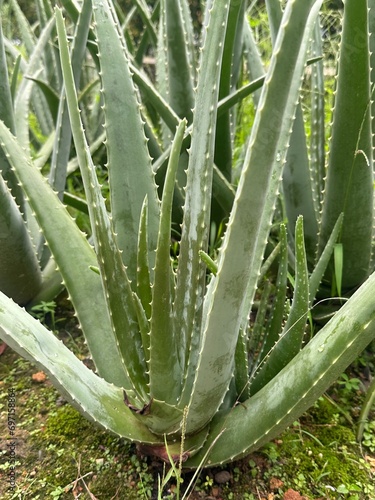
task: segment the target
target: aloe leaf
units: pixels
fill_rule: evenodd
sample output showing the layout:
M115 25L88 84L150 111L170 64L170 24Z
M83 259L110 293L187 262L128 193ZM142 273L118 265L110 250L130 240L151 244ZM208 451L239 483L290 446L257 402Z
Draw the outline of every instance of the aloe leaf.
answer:
M276 290L274 299L272 303L272 313L266 326L265 331L265 341L262 349L262 353L259 359L260 362L266 354L267 355L278 339L279 335L282 330L282 325L284 318L284 313L287 288L288 262L288 251L286 227L282 224L280 227L280 257L277 277L275 286Z
M190 63L187 34L185 28L184 16L187 12L182 7L182 2L174 0L161 0L161 17L159 25L157 69L157 78L161 94L180 118L186 118L191 124L195 101L195 97L192 67ZM188 161L188 154L184 150L181 155L179 168L177 174L177 182L183 202L183 189L186 184L186 172ZM171 140L170 130L162 126L164 147L169 144ZM175 206L177 203L177 197L175 197ZM177 207L178 212L180 207Z
M257 81L261 79L264 81L264 74L265 72L259 50L255 41L254 38L247 15L245 15L243 30L244 57L247 63L247 69L250 81L253 80ZM260 96L260 90L254 89L253 99L256 106L258 105Z
M36 38L34 33L26 17L20 8L19 3L15 0L10 0L10 4L16 20L21 36L22 42L25 46L27 52L30 56L34 49L36 42Z
M271 283L267 280L262 286L261 296L258 304L257 304L255 320L251 328L251 332L248 336L249 351L254 359L252 361L252 371L254 371L260 359L262 359L269 349L266 344L270 342L271 336L266 332L267 328L267 323L266 319L270 303ZM243 327L249 329L248 321ZM259 351L258 356L253 355ZM277 333L279 336L280 330Z
M265 75L260 76L254 80L238 89L229 95L220 100L218 107L218 116L220 116L227 111L233 106L250 95L257 92L258 90L262 88L265 79Z
M313 199L312 179L311 179L304 122L301 104L299 103L296 109L296 116L294 121L288 150L285 165L283 169L283 196L289 227L289 235L294 236L294 230L298 216L303 215L305 222L305 244L309 262L314 263L317 245L318 223L317 214L315 210ZM272 39L275 40L281 21L282 12L279 0L267 0L266 4L270 21Z
M249 370L248 347L248 340L247 331L241 330L239 335L238 340L236 347L235 358L235 367L234 371L235 381L235 390L236 397L239 401L243 401L247 400L250 396Z
M24 305L28 303L39 290L42 283L42 279L38 261L24 220L11 194L0 175L0 245L1 249L0 270L0 290L6 294L18 303Z
M30 143L31 143L30 137L29 116L30 103L32 92L34 88L34 79L36 79L42 74L42 68L39 68L33 76L33 78L24 78L22 88L22 99L15 99L15 110L14 110L16 130L17 137L29 155L31 155ZM20 94L20 91L17 92L17 98Z
M271 381L255 395L243 403L226 412L216 414L211 424L209 437L200 452L186 462L185 467L198 467L205 459L205 465L211 466L246 455L273 439L313 404L375 337L375 314L373 306L373 299L375 291L375 273L358 290L352 297L292 361ZM208 458L204 456L209 449Z
M45 98L50 112L54 122L56 121L59 104L59 95L55 91L49 84L42 80L38 78L33 78L31 75L28 79L33 81L41 91Z
M196 36L194 32L193 21L190 8L190 4L188 0L181 0L180 4L181 6L182 20L185 36L187 49L187 53L189 58L189 63L193 80L193 84L196 84L197 69L196 44Z
M258 280L258 284L261 283L261 282L272 265L279 254L281 249L281 243L279 242L273 249L267 258L266 258L261 267L259 276Z
M344 221L339 242L343 244L343 254L344 262L342 288L347 290L358 285L368 276L371 254L373 226L373 202L372 140L370 104L371 100L368 29L368 8L366 0L350 1L345 3L342 39L339 61L337 87L333 117L332 133L321 226L320 242L319 247L321 252L325 245L340 213L344 213Z
M145 113L142 117L144 122L144 129L147 145L148 153L151 159L155 159L161 156L162 152L155 128L149 117Z
M334 246L334 262L335 278L335 282L338 295L341 296L342 294L342 288L343 266L343 245L340 243L336 243Z
M61 11L56 9L56 18L62 67L66 94L73 136L85 189L88 204L91 223L100 272L114 332L121 353L123 357L124 369L128 371L129 378L138 396L137 404L142 404L142 398L147 398L147 392L146 388L148 381L143 349L138 325L136 308L129 280L106 208L89 150L84 134L79 112L77 97L75 89L73 73L71 68L65 30Z
M147 366L147 374L149 371L149 361L150 339L150 329L149 318L147 317L145 309L138 295L134 293L133 296L134 302L140 334L142 340L142 344L145 355L145 362Z
M4 42L1 23L0 24L0 70L1 74L0 85L0 116L8 128L14 132L15 128L13 107L11 95L8 75L7 62L5 52Z
M290 143L283 172L283 195L289 227L289 232L294 237L294 227L299 215L303 215L305 223L305 243L308 260L311 265L314 263L317 248L318 236L318 222L313 199L313 190L307 148L306 136L304 128L304 120L301 106L299 103L296 113L296 118L293 125L293 130L290 139Z
M199 73L194 122L188 172L181 241L178 262L176 296L174 305L175 323L180 326L177 343L180 347L180 359L183 367L188 360L184 357L190 350L191 339L194 329L194 324L199 325L202 312L202 295L205 284L205 268L199 255L199 250L207 250L208 245L211 189L213 170L214 139L216 119L216 108L221 56L223 48L222 33L225 29L228 11L228 5L216 3L211 11L210 25L207 29L211 30L211 37L206 36L206 41L201 54L201 69ZM196 353L190 352L190 374L185 385L186 391L185 398L190 394L191 377L195 371ZM187 401L182 396L180 404L185 405ZM183 351L185 345L187 351Z
M77 25L79 17L80 11L75 0L61 0L61 3L65 11L75 25ZM88 38L87 49L88 49L96 67L99 68L99 60L97 52L97 45L94 30L90 27Z
M2 177L7 184L7 189L4 185L1 178L3 196L1 201L2 209L1 219L3 246L2 281L3 290L10 294L14 299L21 303L27 303L41 286L41 277L39 264L37 261L33 244L37 242L39 238L38 230L33 217L26 202L17 177L11 168L6 152L1 149L0 156L0 168ZM0 26L0 77L1 82L0 95L0 119L15 133L16 123L8 77L7 64L5 55L3 34ZM22 258L22 245L25 245L25 259ZM23 221L28 221L28 227L24 226ZM28 95L24 100L28 102ZM9 187L10 192L6 192Z
M170 232L172 216L172 202L176 175L179 163L180 151L186 124L184 119L177 129L171 153L163 192L157 250L156 248L154 279L152 291L151 339L150 350L150 388L152 396L161 401L174 404L181 393L181 373L182 369L177 354L181 347L176 345L177 336L175 332L171 298L171 281L172 265L170 255Z
M205 299L202 345L198 362L188 418L188 429L200 427L216 412L229 385L232 374L232 361L240 327L249 310L256 284L275 202L281 165L294 115L309 37L321 4L320 0L306 2L288 2L274 50L254 124L232 212L219 257L217 276L211 280ZM281 42L283 49L279 50Z
M155 28L151 19L150 11L147 4L146 4L145 0L134 0L135 5L136 4L138 12L139 13L146 28L151 41L153 45L156 45L157 41L157 37L156 33Z
M235 195L235 190L231 183L227 180L220 170L214 165L213 171L212 190L212 196L215 201L221 208L224 214L229 214L232 208Z
M335 245L340 233L342 227L343 219L343 214L340 215L335 225L328 241L318 261L313 270L309 279L309 301L311 306L317 292L319 288L320 283L323 277L335 248Z
M40 249L41 238L39 228L31 211L29 205L25 202L21 187L14 172L9 167L9 160L3 156L4 152L2 152L1 165L2 174L12 192L12 194L15 198L20 209L23 217L27 224L30 237L36 249ZM24 91L23 100L23 108L26 114L21 121L22 122L21 133L25 142L24 146L28 151L29 147L28 132L29 132L28 121L28 106L33 83L27 80L23 90ZM16 131L17 127L17 118L16 113L12 113L9 117L4 118ZM4 77L4 83L8 80ZM6 99L6 95L4 92L4 99Z
M165 99L157 91L146 76L131 63L130 66L134 83L137 85L158 113L160 117L171 131L173 133L179 122L178 116Z
M217 265L213 259L205 252L202 250L200 250L199 253L200 257L207 267L208 270L214 275L218 274L217 273Z
M43 30L34 49L26 68L24 76L18 90L14 105L17 137L23 146L28 152L30 147L29 140L29 123L28 119L29 113L29 101L32 82L25 77L27 75L34 77L41 71L43 71L43 67L41 63L41 59L45 45L49 42L52 30L54 27L54 19L52 18ZM50 131L52 127L52 122L46 110L46 105L43 111L39 99L36 111L40 119L40 123L43 133L47 135ZM39 96L36 93L36 98Z
M292 305L288 318L282 333L282 337L288 333L289 329L293 329L293 335L288 336L289 346L284 350L292 357L298 352L302 345L302 340L305 329L306 322L309 309L309 282L308 275L304 233L304 221L302 216L299 216L296 223L295 236L295 281Z
M46 166L54 148L54 142L56 134L53 130L50 135L46 138L44 142L36 153L33 158L34 164L37 168L42 169Z
M154 444L162 442L143 425L139 422L132 412L124 403L123 389L107 382L95 374L88 368L59 340L36 320L10 300L4 294L0 293L0 337L19 354L29 360L38 363L46 372L55 386L65 398L85 416L108 430L133 441ZM108 362L113 370L113 362Z
M141 36L142 36L137 48L135 50L133 38L131 35L131 30L127 29L129 25L131 19L137 11L136 7L134 7L134 11L130 10L127 16L123 23L123 28L124 34L129 52L134 56L134 60L137 65L141 67L147 55L150 44L156 47L157 39L157 30L154 24L159 18L160 7L160 3L161 2L157 1L154 6L153 10L150 17L150 22L153 27L151 38L150 35L150 31L147 29L144 30Z
M325 171L325 97L324 86L323 59L315 62L311 67L311 125L310 146L309 150L310 154L310 170L312 179L313 199L317 219L320 220L324 187ZM310 53L312 57L317 57L321 56L323 52L321 30L319 19L318 19L315 26Z
M262 291L261 296L259 302L257 306L255 319L252 327L252 331L250 339L251 343L255 337L259 342L259 339L262 335L263 330L264 332L266 321L267 311L269 307L271 290L271 284L267 279L263 285L262 283Z
M146 195L148 199L148 213L149 221L148 232L150 269L154 266L154 252L157 240L157 229L159 222L159 203L153 174L136 95L129 68L128 59L111 1L94 0L93 5L101 68L102 89L104 97L106 122L105 126L111 199L111 209L114 227L119 248L123 251L123 260L130 280L136 280L137 236L143 202ZM112 57L107 57L108 53L112 53Z
M60 89L62 81L61 74L61 67L59 61L59 56L58 52L52 43L47 43L44 48L43 57L46 78L49 84L56 89ZM47 26L49 21L54 18L51 2L44 0L36 0L36 8L38 16L40 29L43 29ZM56 32L54 30L54 36L56 36Z
M0 118L11 131L15 134L15 124L13 106L8 75L8 70L1 23L0 24ZM22 213L24 210L24 199L22 190L19 186L16 178L2 149L0 152L0 166L1 174L6 182Z
M72 136L70 126L68 111L65 96L65 90L62 89L59 101L59 106L56 124L56 132L55 145L52 156L49 178L51 184L59 194L60 199L62 199L66 183L67 167L70 154ZM76 27L71 56L73 72L76 86L78 88L81 72L82 64L85 52L92 11L92 4L90 0L83 3L81 11L77 20Z
M193 77L189 58L186 34L184 27L183 18L182 2L174 0L163 0L160 8L165 9L165 37L167 61L168 83L168 91L169 103L173 109L180 118L186 118L189 124L192 122L195 99L193 85Z
M274 45L277 35L282 19L282 10L280 2L277 0L266 0L265 4L266 4L267 11L269 20L270 28L272 43Z
M185 12L184 8L185 0L181 2L174 0L162 0L162 6L160 14L156 66L156 73L159 91L177 115L182 118L186 117L188 121L192 121L194 102L193 75L189 57L187 34L185 30L184 17ZM177 187L174 199L174 221L180 226L182 218L181 214L184 197L183 189L186 184L186 173L188 158L185 149L181 155L179 168L177 172ZM164 147L167 148L171 141L175 126L171 129L162 122L161 127ZM159 187L163 184L158 175Z
M288 150L290 137L292 130L292 124L289 129L286 123L281 132L276 157L274 161L273 171L270 177L269 192L278 194L280 173L285 162L285 156ZM268 233L270 227L276 204L276 197L270 196L265 199L265 204L264 209L260 216L264 219L259 224L260 231L258 238L258 243L254 255L256 255L254 262L258 262L263 254ZM253 298L259 276L258 265L250 266L250 277L245 297L245 303L244 312L242 318L242 324L247 321L251 308ZM305 60L306 49L307 45L307 39L305 36L296 66L297 70L296 78L292 79L292 85L295 89L291 93L298 93L298 87L300 70ZM284 114L289 117L290 123L294 122L295 102L289 99L288 106L289 111ZM309 32L313 24L309 22L309 29L306 31ZM274 108L277 109L277 103ZM306 64L310 63L307 60Z
M18 142L0 120L0 143L8 157L27 196L52 253L60 270L84 333L92 356L99 374L109 381L124 387L128 387L111 327L100 278L90 270L90 266L97 265L97 259L93 250L40 172L33 166ZM60 236L69 230L69 240L65 244Z
M15 98L18 81L18 77L20 73L20 69L22 60L21 54L20 56L19 54L15 61L12 75L11 80L10 88L11 92L12 102L14 102Z
M141 301L143 308L148 319L151 317L151 310L152 294L149 265L148 256L148 242L147 237L148 215L148 208L147 199L146 197L142 209L138 239L137 268L137 294ZM148 352L149 348L149 340L145 345L144 343L145 352Z
M237 31L242 33L242 26L244 14L243 10L245 6L245 2L241 1L232 1L230 4L227 27L225 34L220 80L219 99L221 100L231 93L233 74L233 67L234 53L243 48L239 45L242 37L236 36ZM231 127L231 117L230 112L224 112L218 117L216 130L215 151L215 164L227 180L231 181L232 150Z
M309 288L306 256L304 243L303 224L303 219L301 215L297 220L295 235L295 251L296 267L295 286L293 300L290 312L286 323L277 342L262 361L258 372L251 383L251 393L255 394L284 368L296 355L301 350L309 306Z
M166 32L166 16L165 9L160 9L160 16L159 20L157 44L155 65L156 75L156 80L157 88L161 96L166 100L168 100L168 76L167 61ZM170 140L171 133L165 125L161 122L161 131L164 145L171 141ZM165 0L161 0L162 3Z

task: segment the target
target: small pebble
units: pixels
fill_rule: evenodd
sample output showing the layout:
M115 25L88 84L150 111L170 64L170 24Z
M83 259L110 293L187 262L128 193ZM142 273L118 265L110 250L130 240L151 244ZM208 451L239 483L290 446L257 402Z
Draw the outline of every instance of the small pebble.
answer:
M216 473L214 478L216 483L219 484L223 484L229 482L232 478L231 474L227 471L224 470L217 473Z

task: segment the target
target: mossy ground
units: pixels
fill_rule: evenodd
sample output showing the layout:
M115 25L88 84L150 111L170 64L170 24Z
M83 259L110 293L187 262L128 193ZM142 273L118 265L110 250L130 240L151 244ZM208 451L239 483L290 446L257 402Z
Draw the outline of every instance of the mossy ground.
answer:
M171 479L158 498L158 478L164 478L168 469L162 464L149 458L140 456L134 446L99 429L85 419L62 399L42 372L30 363L22 359L8 348L0 357L0 499L67 499L72 498L108 500L113 499L174 499L176 480ZM375 500L375 426L368 426L367 447L361 448L355 441L355 427L364 393L361 378L362 371L357 362L357 373L352 369L331 389L329 398L321 398L307 413L276 440L245 459L219 468L204 470L194 482L194 488L189 490L191 499L254 500L264 499L268 500L308 498L321 499ZM85 356L85 346L72 318L63 320L59 336L84 362L89 363ZM16 427L15 435L11 437L7 419L9 389L16 395L15 415ZM11 467L7 445L15 440L16 487L9 491L9 474ZM182 492L193 479L193 472L183 475ZM61 312L56 311L56 317L61 317ZM373 367L367 358L366 365Z

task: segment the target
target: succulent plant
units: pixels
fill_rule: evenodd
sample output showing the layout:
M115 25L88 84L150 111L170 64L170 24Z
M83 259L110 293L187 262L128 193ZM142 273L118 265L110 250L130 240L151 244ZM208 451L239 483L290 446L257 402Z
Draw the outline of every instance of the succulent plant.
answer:
M235 54L236 32L232 16L244 16L243 5L237 0L207 2L202 49L200 53L196 89L192 88L193 114L187 113L190 103L178 110L151 85L136 66L111 0L92 0L94 31L88 29L91 17L91 1L86 0L77 14L75 37L85 25L90 49L99 62L106 148L108 157L109 199L105 203L81 116L62 10L55 11L63 83L71 128L89 211L94 248L79 229L18 138L0 121L0 144L38 222L70 296L97 371L91 371L50 332L4 294L0 294L0 337L21 355L41 365L60 392L86 416L108 430L137 443L142 450L165 459L184 460L187 467L218 464L245 455L273 438L310 406L375 337L375 315L372 303L375 275L370 276L338 312L310 341L306 342L306 320L343 224L340 210L309 276L302 217L297 217L294 234L295 284L293 301L284 324L288 259L287 237L284 225L280 226L279 267L273 319L268 326L261 350L250 360L247 352L256 328L249 328L249 317L263 264L263 258L276 204L310 42L322 0L288 0L281 17L269 66L265 78L235 195L223 171L213 163L218 153L218 129L228 133L228 116L218 125L219 98L229 99L222 66L225 50ZM216 186L221 203L228 193L234 194L229 206L228 223L214 262L208 257L212 201ZM164 135L164 150L153 163L149 155L153 132L138 97L141 91L152 97L169 132ZM171 229L176 196L179 192L182 223L177 262L170 259ZM165 0L160 30L187 17L185 2ZM264 289L258 313L267 305L267 295ZM186 182L183 178L181 165L186 165ZM169 20L168 8L176 14ZM156 182L162 178L162 190Z

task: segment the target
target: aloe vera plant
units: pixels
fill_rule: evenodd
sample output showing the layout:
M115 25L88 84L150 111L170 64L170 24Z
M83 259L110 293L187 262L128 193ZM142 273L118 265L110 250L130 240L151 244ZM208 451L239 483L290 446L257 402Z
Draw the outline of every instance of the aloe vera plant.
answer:
M373 24L374 6L372 1L363 0L359 2L345 2L340 48L337 67L336 85L328 154L326 150L324 119L325 82L322 61L311 67L311 98L309 123L311 124L310 155L307 148L308 140L305 133L301 111L297 116L292 135L283 178L284 199L291 232L298 214L304 215L307 238L308 261L312 263L322 250L340 213L344 213L344 221L336 247L336 258L326 279L335 284L337 293L348 294L365 280L374 270L372 255L373 248L374 202L373 181L373 156L371 106L374 81L373 76L371 47L374 42ZM313 55L321 52L321 33L318 25L315 30L311 51Z
M56 8L56 21L63 82L71 129L89 208L94 247L90 245L20 143L4 123L0 121L0 143L36 217L68 291L97 370L93 373L44 327L4 295L0 293L0 337L23 356L41 365L61 393L87 417L110 431L137 443L144 452L175 460L183 458L187 467L218 464L239 457L269 441L310 406L375 336L375 315L371 300L375 277L371 276L332 319L304 348L306 318L343 223L339 214L315 269L309 276L304 240L303 219L298 217L295 232L295 294L285 326L283 320L288 259L286 228L280 228L277 316L272 320L262 350L251 364L247 352L252 333L247 324L262 267L263 256L272 219L311 35L321 6L321 0L289 0L284 10L264 83L226 231L215 263L207 255L210 233L210 210L216 176L214 163L221 67L227 43L233 47L236 30L228 25L234 12L239 17L239 2L208 1L203 47L200 56L193 116L179 116L156 91L152 94L172 128L172 139L159 162L151 162L134 74L140 84L142 76L134 67L112 0L91 0L104 107L110 197L108 214L82 122L62 11ZM182 154L187 164L179 254L175 270L170 255L173 201ZM155 177L167 160L161 196ZM86 1L78 19L91 13L91 1ZM185 153L184 141L190 141L189 155ZM229 34L224 44L223 33Z

